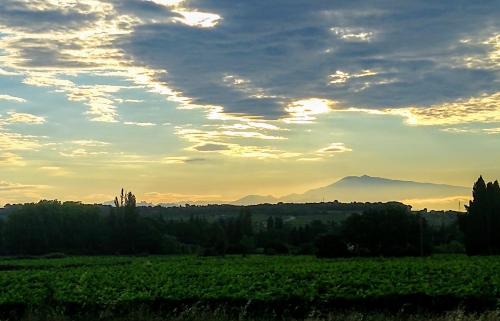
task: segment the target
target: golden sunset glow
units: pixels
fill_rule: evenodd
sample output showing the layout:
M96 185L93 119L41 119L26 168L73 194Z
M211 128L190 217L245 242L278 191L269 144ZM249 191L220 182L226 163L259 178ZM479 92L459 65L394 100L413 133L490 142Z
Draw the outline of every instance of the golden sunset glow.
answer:
M161 0L49 0L5 0L0 5L0 205L44 198L103 203L122 185L135 192L139 199L152 203L231 201L247 195L272 195L277 198L323 187L349 175L364 175L469 187L477 176L499 177L500 138L499 33L496 17L473 4L458 8L446 3L435 4L442 9L422 16L408 14L415 9L406 3L398 7L372 4L356 9L343 4L320 5L309 2L287 8L290 12L285 20L278 5L207 1ZM468 195L406 198L417 207L453 208ZM430 28L415 30L416 21ZM413 4L425 12L425 4ZM440 14L451 10L455 13L448 16Z

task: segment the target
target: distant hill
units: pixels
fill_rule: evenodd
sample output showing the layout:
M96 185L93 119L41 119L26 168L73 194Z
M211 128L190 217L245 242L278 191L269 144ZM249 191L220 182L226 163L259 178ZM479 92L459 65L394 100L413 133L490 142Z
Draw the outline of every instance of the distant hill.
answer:
M459 186L455 186L442 184L424 183L411 181L395 180L364 175L365 176L349 176L342 179L331 185L316 189L311 190L298 196L301 199L307 201L320 201L323 199L337 199L341 201L385 201L409 199L434 198L439 198L450 197L460 195L466 195L470 193L470 188Z
M263 204L267 204L267 203L271 204L279 202L279 199L274 197L271 195L264 196L258 195L249 195L235 201L230 203L230 204L235 205L250 205Z
M235 201L234 204L246 205L264 203L291 202L317 202L338 200L344 202L362 201L363 202L378 202L397 201L415 199L435 199L468 195L470 194L470 188L466 187L441 184L426 183L410 181L398 180L362 175L364 176L348 176L330 185L315 189L310 190L302 194L292 194L279 198L268 196L251 195Z

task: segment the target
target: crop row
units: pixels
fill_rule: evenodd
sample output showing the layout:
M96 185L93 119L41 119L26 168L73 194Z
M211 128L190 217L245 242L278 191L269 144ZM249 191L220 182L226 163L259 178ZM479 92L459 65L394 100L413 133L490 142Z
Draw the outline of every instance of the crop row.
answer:
M432 297L447 297L457 299L476 299L495 300L499 299L500 277L500 258L469 258L457 256L415 259L355 259L321 260L309 257L266 257L255 256L219 258L178 257L129 258L101 258L106 264L98 265L98 258L76 258L68 268L68 259L51 260L52 267L60 264L61 268L36 269L40 262L33 262L33 269L30 269L29 261L23 262L25 269L0 272L0 306L20 304L30 306L39 306L47 304L69 304L101 306L159 301L235 301L242 302L251 300L273 302L279 301L326 302L419 296ZM85 264L88 259L96 264Z

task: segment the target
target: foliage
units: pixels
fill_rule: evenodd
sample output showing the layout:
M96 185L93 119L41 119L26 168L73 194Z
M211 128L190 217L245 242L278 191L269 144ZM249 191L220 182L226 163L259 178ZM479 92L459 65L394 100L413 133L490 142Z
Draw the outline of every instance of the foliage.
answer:
M286 254L316 254L327 257L352 255L357 256L396 256L429 254L431 240L443 250L456 250L446 245L462 241L456 225L450 224L432 228L428 227L422 215L409 212L408 208L395 203L367 205L368 210L362 214L354 214L340 221L312 219L308 223L297 225L294 219L286 220L280 215L269 216L266 220L254 220L255 214L250 209L255 207L241 207L237 216L222 216L215 220L195 216L173 219L160 215L145 215L136 205L136 200L133 194L122 189L120 195L115 198L115 206L88 205L75 202L43 201L11 207L5 220L0 219L0 254L17 255L39 255L47 253L64 253L74 255L119 254L123 255L140 254L186 254L197 253L204 256L222 256L228 254L241 254L264 253L269 255ZM278 214L283 205L279 204L275 206ZM313 208L319 204L309 204ZM349 245L349 253L344 253ZM207 206L206 211L214 209Z
M228 256L224 258L208 258L192 256L171 257L92 257L27 260L1 260L0 267L3 271L0 275L0 310L10 306L43 306L47 304L78 307L116 307L155 303L175 304L200 302L243 305L253 301L257 309L260 301L266 307L278 308L292 302L297 305L309 308L325 306L331 308L339 304L343 307L374 304L378 310L398 304L444 304L438 307L445 309L455 305L470 303L475 306L496 304L500 298L500 277L498 273L500 262L498 257L441 256L428 258L356 259L319 260L311 256L273 256Z
M332 234L327 234L317 238L315 242L316 256L320 258L326 258L345 257L352 256L352 252L349 252L348 246L339 236Z
M500 187L498 181L486 183L481 176L473 187L473 199L467 207L467 214L461 220L460 225L465 237L465 247L468 255L483 255L500 254Z
M343 222L341 230L341 235L344 240L354 246L355 253L362 255L383 256L388 256L427 255L431 252L430 237L424 237L427 233L427 228L425 220L419 216L411 214L398 208L387 207L386 209L369 211L361 215L352 215Z

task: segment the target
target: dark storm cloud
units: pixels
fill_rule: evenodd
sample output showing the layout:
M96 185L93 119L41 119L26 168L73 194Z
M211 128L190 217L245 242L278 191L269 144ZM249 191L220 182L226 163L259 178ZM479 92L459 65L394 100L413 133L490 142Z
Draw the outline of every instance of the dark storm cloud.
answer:
M498 13L500 6L497 1L329 1L289 0L269 1L200 0L186 2L185 7L218 14L223 18L215 28L196 28L176 23L141 25L121 46L137 60L158 69L166 69L168 73L163 80L200 104L215 104L224 106L226 112L251 114L272 118L283 116L285 102L306 97L318 97L338 100L344 105L371 108L428 104L476 95L482 92L498 90L497 71L491 68L473 69L456 63L468 55L487 55L487 46L475 43L460 43L460 39L471 38L476 39L488 37L499 30ZM373 70L378 74L367 77L351 78L344 84L329 84L329 76L338 70L354 74L364 70ZM235 87L225 83L224 79L228 74L247 81ZM263 89L264 95L256 95L255 88Z
M168 17L179 17L179 15L173 12L166 7L155 3L151 1L139 0L111 0L111 2L119 13L126 14L146 19L164 19Z
M66 11L53 9L51 10L35 10L26 6L26 4L15 0L2 0L0 3L0 24L4 24L10 27L31 32L44 32L52 30L63 30L69 28L81 28L81 26L95 20L96 16L93 14L86 14L75 11Z

